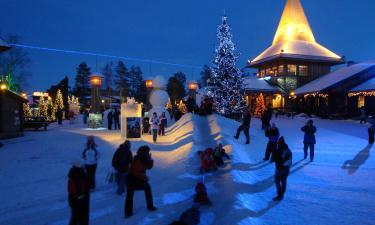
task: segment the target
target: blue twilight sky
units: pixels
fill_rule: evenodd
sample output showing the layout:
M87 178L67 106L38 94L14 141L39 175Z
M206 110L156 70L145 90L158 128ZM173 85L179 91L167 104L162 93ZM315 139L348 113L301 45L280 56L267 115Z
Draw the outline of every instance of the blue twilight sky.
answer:
M238 0L234 1L222 0L107 0L0 0L0 32L4 34L18 34L22 36L22 43L45 47L78 50L186 64L202 65L211 63L216 41L216 28L224 11L228 15L235 42L241 55L238 64L239 68L245 66L247 59L254 57L270 45L284 6L285 0ZM340 55L345 55L348 60L362 61L375 58L375 12L375 0L301 0L317 41ZM32 59L30 84L28 90L44 90L67 75L71 78L70 86L74 86L75 69L80 62L86 61L94 72L96 63L95 57L48 52L33 50L28 50ZM141 65L146 78L159 73L167 77L178 70L187 73L189 79L198 78L200 70L196 70L127 61L127 65L136 64ZM98 58L99 68L112 59Z

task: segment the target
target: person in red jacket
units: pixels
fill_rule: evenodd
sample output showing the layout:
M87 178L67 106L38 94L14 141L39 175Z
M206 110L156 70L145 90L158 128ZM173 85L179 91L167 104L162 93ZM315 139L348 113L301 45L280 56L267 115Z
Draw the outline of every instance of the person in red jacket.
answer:
M83 163L76 161L73 165L69 172L68 177L68 195L69 205L71 209L71 217L69 225L88 225L89 219L89 196L90 190L87 175L84 168Z
M147 208L151 211L155 211L156 209L153 203L151 188L148 182L149 179L146 174L146 170L152 169L153 165L153 161L151 155L149 146L141 146L138 150L136 155L130 167L129 174L127 178L127 192L125 206L125 218L129 218L133 213L133 202L134 192L137 190L144 190L146 198Z
M200 153L200 159L201 163L200 168L201 173L205 173L210 171L215 170L217 169L213 156L213 152L212 148L207 148L205 151L201 152Z

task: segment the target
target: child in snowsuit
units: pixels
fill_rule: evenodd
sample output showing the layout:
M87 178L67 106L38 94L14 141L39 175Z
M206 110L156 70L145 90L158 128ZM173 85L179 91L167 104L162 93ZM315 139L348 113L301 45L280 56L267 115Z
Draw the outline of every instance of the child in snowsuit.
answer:
M209 148L204 151L200 153L200 158L201 164L200 169L201 173L209 172L209 171L217 169L215 163L215 162L212 155L213 151L211 148Z
M214 158L216 166L220 166L224 164L223 158L225 157L225 158L229 160L231 158L226 153L224 148L223 147L222 143L219 143L217 147L215 148L214 153Z

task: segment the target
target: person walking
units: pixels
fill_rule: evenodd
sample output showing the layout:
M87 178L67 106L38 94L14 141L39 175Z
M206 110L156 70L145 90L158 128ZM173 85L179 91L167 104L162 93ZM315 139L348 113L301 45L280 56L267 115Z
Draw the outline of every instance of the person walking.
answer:
M89 194L90 194L88 181L87 176L85 170L81 161L76 161L78 162L74 162L68 174L68 197L69 205L71 209L71 216L70 220L69 225L89 225Z
M245 135L246 139L246 143L244 144L249 144L250 142L249 132L251 119L251 114L246 109L243 114L242 124L238 127L236 135L233 137L236 139L238 139L240 135L240 132L243 131Z
M122 144L119 147L114 154L113 158L112 159L112 165L115 170L116 170L118 178L118 182L117 195L121 195L125 192L125 188L126 180L129 170L130 165L133 160L133 155L131 151L131 142L127 140Z
M149 180L146 174L146 170L150 170L153 166L153 162L149 146L141 146L138 150L136 154L132 163L131 164L129 174L127 180L127 192L125 206L125 218L131 217L133 213L133 202L134 192L138 190L142 190L145 192L147 207L149 211L155 211L156 209L153 203L151 188L148 182Z
M270 158L272 154L277 148L277 144L279 137L280 136L279 131L275 124L276 123L272 123L271 127L266 128L265 132L265 136L268 137L269 141L268 141L265 153L264 161L268 161Z
M159 124L160 122L156 112L154 112L153 115L150 120L150 123L152 131L153 138L153 142L156 143L157 139Z
M305 126L301 128L301 131L304 132L304 159L306 159L308 154L308 150L310 147L310 161L313 162L314 158L314 147L316 143L316 141L315 134L317 130L315 126L313 124L313 120L308 120L308 121Z
M371 124L368 129L369 140L368 138L368 140L370 145L374 144L375 138L374 140L375 136L374 138L375 130L375 126L372 124Z
M364 124L362 123L366 124L367 122L367 113L364 107L361 107L360 112L360 124Z
M121 114L119 110L118 111L116 107L113 114L115 129L115 130L120 129L120 114Z
M165 112L163 112L159 119L160 121L159 131L158 133L160 137L160 135L164 136L165 134L165 128L167 125L167 120Z
M107 115L108 126L108 130L112 130L113 118L113 112L114 111L110 110Z
M274 153L275 167L276 165L275 173L275 177L274 179L277 191L277 196L272 200L277 201L278 201L282 200L286 191L287 179L290 171L290 167L292 164L292 153L289 148L287 144L285 142L284 137L280 137L277 144L277 149Z
M86 146L82 154L82 157L85 161L85 166L87 174L89 186L90 189L95 189L96 185L96 181L95 177L96 175L97 163L99 156L99 154L97 150L97 146L94 139L94 136L88 136Z

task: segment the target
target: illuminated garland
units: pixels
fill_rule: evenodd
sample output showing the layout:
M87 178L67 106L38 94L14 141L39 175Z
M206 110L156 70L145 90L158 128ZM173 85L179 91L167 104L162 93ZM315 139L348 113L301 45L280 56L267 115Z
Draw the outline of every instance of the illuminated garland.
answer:
M356 92L352 93L354 92L348 94L349 97L364 96L369 96L374 97L375 95L375 91L364 91L362 92Z
M316 93L308 93L310 94L306 94L305 93L304 98L313 97L320 97L326 99L330 96L328 94Z

